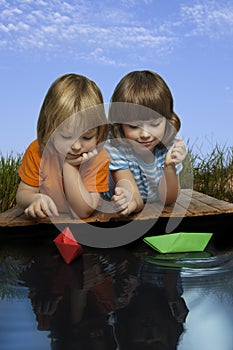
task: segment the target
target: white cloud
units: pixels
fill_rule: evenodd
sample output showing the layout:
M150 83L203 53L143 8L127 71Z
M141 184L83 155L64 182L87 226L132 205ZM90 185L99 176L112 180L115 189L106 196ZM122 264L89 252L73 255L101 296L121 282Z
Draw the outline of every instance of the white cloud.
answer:
M22 14L22 11L20 9L16 8L11 8L13 9L7 9L3 10L1 15L3 16L1 17L6 17L6 16L8 17L13 16L17 14Z
M190 31L185 32L187 36L196 35L206 35L213 38L217 37L224 36L232 35L233 31L233 3L224 3L224 1L220 3L215 1L206 1L190 6L181 6L181 13L184 23L189 23Z
M0 23L0 31L7 32L9 31L8 26L3 25L5 24ZM4 40L6 43L7 45L7 40Z
M40 50L44 53L56 54L65 50L79 57L92 56L92 59L111 64L116 63L115 56L122 57L122 60L136 55L140 60L145 55L155 58L171 53L174 48L185 36L198 35L207 35L211 37L216 37L216 27L219 35L223 35L233 31L233 5L224 5L224 1L220 4L213 1L197 2L191 6L184 5L170 16L162 17L158 14L143 18L139 10L139 6L148 7L148 11L153 9L153 0L144 0L143 3L138 0L127 1L123 0L115 4L110 1L98 2L88 1L66 1L52 0L48 2L41 0L17 0L11 1L0 0L0 32L2 36L1 47L7 50Z

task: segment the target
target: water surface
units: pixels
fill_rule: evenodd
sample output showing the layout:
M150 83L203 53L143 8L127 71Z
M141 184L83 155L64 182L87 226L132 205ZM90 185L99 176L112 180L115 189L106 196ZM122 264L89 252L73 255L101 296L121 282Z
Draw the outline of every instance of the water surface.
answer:
M68 350L79 349L109 350L113 349L196 350L232 350L233 338L233 265L231 248L219 251L214 246L204 255L186 255L162 257L140 240L125 247L110 249L97 249L85 247L83 254L68 265L64 262L52 240L2 240L0 251L0 350Z

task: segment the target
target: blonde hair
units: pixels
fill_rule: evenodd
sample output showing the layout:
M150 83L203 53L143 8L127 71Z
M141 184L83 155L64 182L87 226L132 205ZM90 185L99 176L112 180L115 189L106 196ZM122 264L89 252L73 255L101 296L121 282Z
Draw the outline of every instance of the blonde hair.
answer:
M124 76L117 85L111 98L108 117L110 125L110 129L114 138L125 138L121 126L121 125L128 122L138 120L147 120L163 116L166 118L166 127L164 136L158 147L163 148L167 146L180 129L181 123L179 118L173 110L173 98L170 89L161 76L154 72L147 70L141 71L133 71Z
M81 75L71 73L61 76L54 81L50 87L44 99L39 115L37 126L37 135L40 151L43 152L44 148L52 134L61 123L74 114L94 106L98 106L97 112L94 117L98 119L98 143L103 141L106 137L107 133L107 122L103 104L103 98L100 90L96 83Z

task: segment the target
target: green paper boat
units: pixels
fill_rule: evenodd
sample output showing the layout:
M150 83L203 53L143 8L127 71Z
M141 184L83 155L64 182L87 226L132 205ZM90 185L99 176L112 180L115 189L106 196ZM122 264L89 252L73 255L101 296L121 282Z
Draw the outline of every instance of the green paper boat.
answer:
M152 248L161 253L169 253L192 252L196 252L204 250L213 234L212 233L190 232L181 232L177 233L167 234L162 235L147 237L144 238L143 241L152 247Z

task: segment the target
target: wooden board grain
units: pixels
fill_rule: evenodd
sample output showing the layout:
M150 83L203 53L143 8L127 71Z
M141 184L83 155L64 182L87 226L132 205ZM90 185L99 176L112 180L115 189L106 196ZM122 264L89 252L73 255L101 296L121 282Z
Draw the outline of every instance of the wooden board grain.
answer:
M0 227L18 227L45 224L80 224L84 222L93 223L106 223L111 221L112 223L133 220L148 220L160 217L168 218L171 217L177 218L188 217L197 217L233 213L233 204L222 200L220 200L196 191L182 189L175 205L164 206L160 203L147 204L142 212L128 217L120 217L117 213L106 212L106 208L102 208L102 211L97 211L89 218L84 220L72 218L69 214L60 214L58 218L54 218L51 222L50 218L40 219L34 219L25 215L22 209L17 206L5 212L0 214Z

